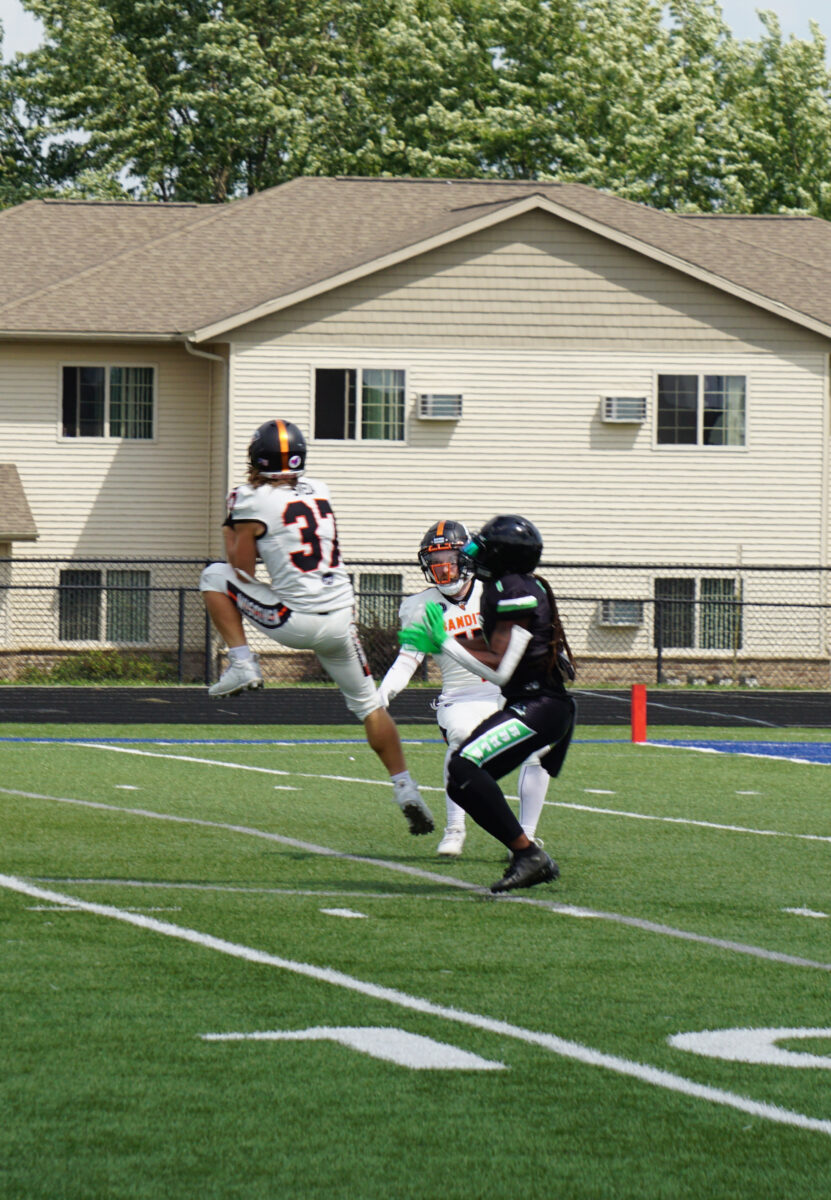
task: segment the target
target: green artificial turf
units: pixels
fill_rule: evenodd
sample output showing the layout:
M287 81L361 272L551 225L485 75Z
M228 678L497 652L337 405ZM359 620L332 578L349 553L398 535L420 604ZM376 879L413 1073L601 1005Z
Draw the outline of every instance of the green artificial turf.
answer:
M666 1041L673 1033L732 1028L828 1028L831 977L831 767L630 744L620 729L580 728L561 777L552 783L538 832L561 865L560 881L497 899L486 890L505 868L503 849L474 825L459 861L436 857L437 836L409 837L380 764L359 739L359 726L271 728L7 725L0 738L78 738L79 742L3 741L0 781L0 907L3 954L3 1120L0 1124L0 1195L5 1200L240 1200L563 1197L567 1200L813 1198L826 1195L831 1174L829 1071L727 1061L677 1049ZM355 1050L319 1031L356 1029L400 1030L477 1055L494 1069L415 1068ZM441 826L443 749L433 728L402 727L409 761ZM831 1035L782 1042L790 1050L831 1057ZM207 1041L202 1034L294 1033L295 1040ZM106 907L102 912L71 910L17 886ZM816 1130L772 1120L776 1108L827 1124ZM759 1103L757 1113L717 1102L719 1092ZM734 731L671 729L672 737L726 737ZM788 730L776 740L826 741L821 732ZM694 1096L670 1089L673 1078L710 1090ZM614 1064L655 1068L655 1077L622 1073Z

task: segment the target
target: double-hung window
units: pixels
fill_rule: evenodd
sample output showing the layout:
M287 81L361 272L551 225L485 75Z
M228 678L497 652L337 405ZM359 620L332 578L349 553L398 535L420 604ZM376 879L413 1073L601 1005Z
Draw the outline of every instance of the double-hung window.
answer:
M657 442L664 445L745 446L746 400L746 377L742 375L689 374L659 374L657 385Z
M654 645L669 649L697 649L737 651L743 647L743 614L741 582L732 577L705 577L700 579L682 578L657 578L654 582L655 614Z
M109 570L71 568L61 570L58 590L59 606L59 640L66 642L100 642L144 644L150 641L150 572L142 569L113 569Z
M91 365L65 365L62 369L62 431L65 438L112 438L142 440L152 439L154 427L155 389L155 368L151 366Z
M396 628L398 621L398 614L403 594L403 577L399 574L378 574L360 573L357 593L359 622L365 625L388 629Z
M404 441L405 375L404 370L384 368L318 368L315 372L315 422L314 437L318 439Z

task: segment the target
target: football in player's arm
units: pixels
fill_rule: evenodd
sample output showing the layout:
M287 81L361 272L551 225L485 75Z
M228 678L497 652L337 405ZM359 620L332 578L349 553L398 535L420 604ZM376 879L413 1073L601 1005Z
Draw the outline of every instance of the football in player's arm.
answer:
M469 531L462 522L446 519L433 524L422 537L417 559L429 587L403 601L399 615L402 628L423 620L428 602L438 604L442 611L444 628L448 636L470 647L479 633L482 582L476 579L467 559L462 565L461 549L470 539ZM497 685L473 674L442 649L434 655L441 674L442 688L436 704L437 724L447 745L444 766L445 789L448 784L448 768L451 755L483 720L502 708L503 698ZM518 788L520 800L519 821L526 834L533 842L550 778L535 753L520 768ZM405 643L379 686L379 693L385 706L406 687L425 657L425 653ZM443 857L460 857L466 836L465 811L445 792L446 826L436 852Z
M305 477L306 441L293 423L276 418L258 427L248 448L249 469L247 482L231 491L224 531L227 561L210 564L201 575L200 588L213 625L228 647L229 666L208 692L216 698L263 687L261 669L246 640L243 617L276 643L295 649L312 650L340 690L350 711L363 723L367 741L389 772L396 799L414 835L433 831L433 818L407 768L397 728L379 698L354 622L354 595L350 579L341 561L336 524L328 487L321 481ZM270 576L268 585L254 578L259 558Z
M458 664L500 686L506 707L485 719L450 756L448 767L448 795L482 827L511 851L512 856L504 876L490 887L496 893L555 880L560 873L557 864L526 835L496 782L522 763L532 751L540 754L540 764L553 777L562 767L574 728L576 705L564 686L564 679L574 679L575 666L550 585L535 572L544 546L538 529L525 517L506 513L490 520L463 548L462 555L483 585L481 600L481 638L464 644L448 637L440 608L426 604L424 619L398 633L402 643L425 653L448 653Z

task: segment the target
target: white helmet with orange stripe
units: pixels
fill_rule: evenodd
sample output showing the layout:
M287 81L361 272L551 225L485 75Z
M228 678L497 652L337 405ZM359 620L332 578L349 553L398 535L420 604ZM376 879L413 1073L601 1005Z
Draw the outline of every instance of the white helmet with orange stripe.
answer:
M470 533L463 523L444 519L431 526L422 538L418 554L418 561L427 582L449 597L454 597L464 590L472 574L471 565L461 559L460 550L470 540Z
M256 473L268 479L278 479L284 475L298 476L303 473L307 450L305 438L299 428L291 422L279 419L264 422L254 433L248 449L249 462Z

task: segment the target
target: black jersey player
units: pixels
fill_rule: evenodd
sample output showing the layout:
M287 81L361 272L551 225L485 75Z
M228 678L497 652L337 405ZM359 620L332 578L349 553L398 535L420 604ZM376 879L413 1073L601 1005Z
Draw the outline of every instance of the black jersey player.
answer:
M487 523L462 550L477 578L483 581L481 604L481 636L464 644L446 637L440 612L433 613L429 605L424 622L400 633L412 645L420 638L429 653L440 647L474 673L498 684L505 697L505 707L484 720L454 752L448 766L448 793L477 823L510 850L512 855L504 877L492 885L491 892L503 892L556 879L559 873L556 862L526 836L497 782L537 751L548 775L557 776L563 764L574 726L576 707L563 682L574 677L574 663L548 581L534 573L542 553L542 538L532 522L518 515L499 515Z

